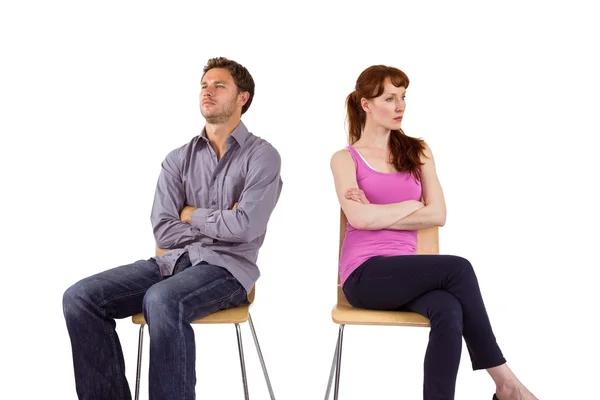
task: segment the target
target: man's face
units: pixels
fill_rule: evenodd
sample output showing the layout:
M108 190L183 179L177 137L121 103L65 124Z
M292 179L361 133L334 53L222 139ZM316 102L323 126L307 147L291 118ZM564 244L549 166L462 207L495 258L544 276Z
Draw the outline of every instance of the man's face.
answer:
M226 122L235 115L241 117L241 108L245 103L244 96L248 92L238 93L238 88L228 70L221 68L213 68L206 72L201 82L200 101L200 112L209 124L222 124Z

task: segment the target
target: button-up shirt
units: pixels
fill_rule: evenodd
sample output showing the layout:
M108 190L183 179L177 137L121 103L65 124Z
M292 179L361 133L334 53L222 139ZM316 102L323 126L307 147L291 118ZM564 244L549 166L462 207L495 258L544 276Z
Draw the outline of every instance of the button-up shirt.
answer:
M170 152L163 162L157 185L151 216L154 235L158 247L170 250L160 257L153 257L157 262L163 275L171 275L176 261L183 252L187 251L193 265L203 261L227 269L249 293L261 273L256 264L259 249L264 241L268 221L280 195L283 183L280 177L281 158L276 149L265 140L250 133L241 121L226 141L226 150L219 161L207 138L205 129L187 144ZM180 221L180 211L186 206L195 207L190 224ZM236 210L231 209L237 201L238 205Z

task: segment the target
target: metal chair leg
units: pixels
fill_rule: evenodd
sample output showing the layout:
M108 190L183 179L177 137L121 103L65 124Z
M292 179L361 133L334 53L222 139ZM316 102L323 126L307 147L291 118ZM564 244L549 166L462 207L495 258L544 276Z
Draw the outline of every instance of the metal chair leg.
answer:
M337 359L338 351L338 347L339 343L336 339L336 344L331 368L326 392L325 396L325 400L328 400L330 395L331 387L335 370Z
M242 339L240 327L238 323L235 324L237 334L238 346L240 358L241 367L243 384L245 397L246 400L249 400L249 396L248 389L246 372L243 352Z
M249 313L248 318L249 324L254 340L257 351L262 368L264 375L268 388L271 400L275 400L274 394L268 374L267 370L257 337L253 323Z
M137 366L136 377L135 396L135 400L139 400L140 380L141 374L142 358L143 344L144 328L145 324L141 324L139 332L138 349Z
M340 371L341 367L342 348L343 336L344 325L340 325L339 331L338 342L337 358L336 373L335 379L334 396L334 400L338 400L339 390Z

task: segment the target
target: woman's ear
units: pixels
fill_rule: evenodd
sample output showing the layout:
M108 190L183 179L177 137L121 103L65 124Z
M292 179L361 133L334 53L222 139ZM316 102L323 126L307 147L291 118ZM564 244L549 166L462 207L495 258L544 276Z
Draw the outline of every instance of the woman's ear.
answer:
M360 103L363 110L367 113L369 113L370 109L369 108L369 103L367 99L363 98L361 98Z

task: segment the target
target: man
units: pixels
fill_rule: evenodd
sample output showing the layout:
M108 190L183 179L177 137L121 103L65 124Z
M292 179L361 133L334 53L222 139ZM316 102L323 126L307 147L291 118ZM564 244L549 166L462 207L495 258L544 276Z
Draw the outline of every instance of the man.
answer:
M77 393L80 399L132 399L124 371L124 359L115 328L114 318L123 318L143 311L148 325L150 337L150 400L172 399L185 400L195 398L195 343L191 322L222 309L238 306L247 300L247 296L260 274L255 262L266 233L267 223L281 193L280 156L276 149L266 141L250 133L241 121L241 115L248 110L254 96L254 81L247 69L234 61L221 57L208 60L201 82L200 110L206 121L205 129L187 144L170 152L162 164L151 215L157 247L167 250L164 255L108 270L79 281L64 293L63 308L72 346Z

